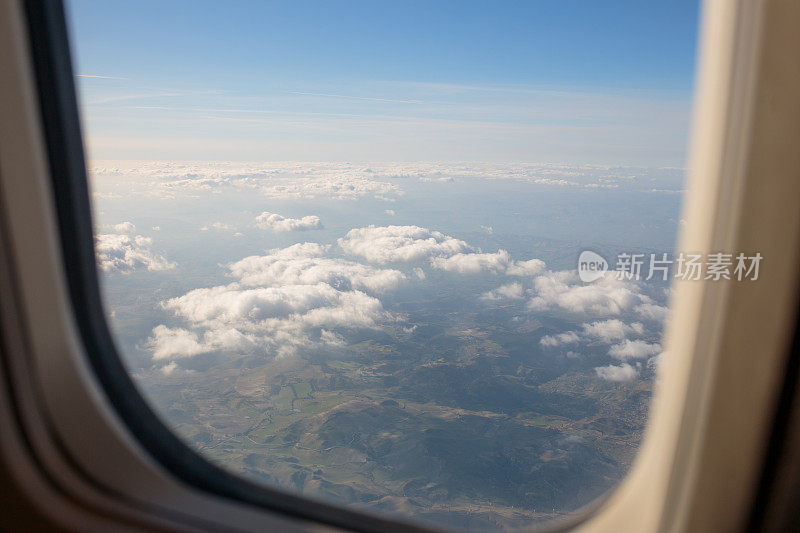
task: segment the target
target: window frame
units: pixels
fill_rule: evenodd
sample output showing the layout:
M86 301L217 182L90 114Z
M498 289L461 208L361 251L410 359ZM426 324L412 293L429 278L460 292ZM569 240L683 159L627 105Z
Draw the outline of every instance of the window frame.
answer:
M10 0L0 4L0 61L9 75L0 95L0 154L0 262L7 275L0 280L3 336L0 392L14 401L1 403L0 426L17 428L0 446L5 464L46 516L67 526L93 529L124 524L134 528L172 530L184 529L305 531L321 524L356 531L428 531L432 529L309 500L256 484L212 465L174 436L139 395L118 356L105 320L97 280L86 174L63 9L58 1ZM582 531L674 531L703 526L708 530L731 530L748 513L754 477L759 472L795 318L797 275L784 268L753 292L752 287L724 283L682 282L675 284L670 309L675 314L666 331L668 358L660 372L647 432L631 472L605 500L557 529L575 528ZM777 228L775 218L763 216L765 202L788 198L797 187L789 182L791 169L778 166L764 181L775 188L753 194L760 158L769 153L781 163L794 162L781 144L777 153L759 140L789 135L791 124L760 124L764 86L770 89L768 52L800 40L784 31L770 41L764 25L771 29L800 10L779 1L711 0L705 2L689 186L684 213L688 223L681 237L681 249L704 253L751 243ZM737 348L725 340L739 329L772 339L759 367L723 353ZM784 216L790 226L767 243L772 264L797 258L798 215ZM745 384L751 388L747 406L737 421L727 420L724 407ZM746 326L740 313L731 312L729 302L753 303L768 316ZM707 489L718 482L727 499L714 504ZM779 99L800 86L800 79L777 93ZM728 438L747 429L735 446Z

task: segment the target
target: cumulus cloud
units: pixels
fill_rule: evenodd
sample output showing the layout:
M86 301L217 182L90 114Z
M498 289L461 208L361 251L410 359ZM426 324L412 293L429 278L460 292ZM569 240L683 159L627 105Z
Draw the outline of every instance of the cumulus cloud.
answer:
M653 303L644 303L637 306L634 311L643 319L661 323L665 322L668 316L668 307L657 305Z
M481 299L489 301L508 300L516 300L524 298L524 289L521 283L516 282L514 283L506 284L490 291L486 292L481 295Z
M626 339L621 343L612 346L608 352L611 357L621 360L636 359L643 359L660 354L662 349L659 343L650 343L640 340L632 340Z
M253 287L260 286L313 285L323 282L338 290L363 290L380 293L396 287L406 276L399 271L392 269L382 269L338 258L327 257L330 246L307 242L295 244L283 249L274 249L262 256L250 256L229 265L231 275L239 280L241 285Z
M644 336L646 332L642 323L636 322L629 325L617 319L610 319L588 323L583 323L581 331L569 331L555 335L547 335L540 340L540 345L551 347L567 344L575 344L582 341L597 342L608 344L621 341L630 342L629 336ZM622 350L621 344L615 349ZM625 350L633 350L626 346Z
M547 335L540 339L540 345L547 347L554 347L566 344L576 344L582 339L576 332L572 331L554 335Z
M478 251L464 241L446 235L442 233L417 226L377 226L371 225L367 227L352 229L342 238L338 240L339 245L347 253L364 257L367 261L380 264L395 262L415 262L437 257L448 257L455 254Z
M198 338L197 334L187 330L178 328L172 329L162 325L157 325L152 332L152 336L148 342L153 349L153 358L156 360L184 357L190 357L204 351L204 349Z
M390 200L403 193L397 185L379 177L362 165L343 163L316 163L282 162L247 163L158 162L140 163L130 166L117 162L113 168L97 167L92 170L93 174L120 176L132 175L145 177L146 188L144 192L164 198L170 198L189 192L214 194L229 191L252 191L265 197L284 199L305 199L324 198L328 200L352 200L369 196L379 199Z
M177 265L164 257L151 251L152 239L139 235L134 236L123 234L97 234L95 238L95 248L98 267L103 271L112 272L128 273L141 269L152 271L168 270L173 268Z
M450 272L465 273L493 272L519 276L533 275L544 270L544 263L537 259L521 262L513 260L507 251L501 249L493 253L486 253L464 241L437 231L417 226L371 226L353 229L337 242L347 254L362 256L369 262L381 264L403 262L417 262L426 261L434 268Z
M249 163L219 162L142 162L98 161L91 170L92 174L122 178L135 177L142 186L140 192L169 198L187 192L215 194L228 190L247 190L272 198L324 198L332 200L347 200L365 197L392 200L402 193L401 182L408 179L439 184L454 183L464 180L515 180L543 188L580 188L590 191L612 188L616 189L680 193L683 188L683 170L675 168L651 168L592 165L575 165L512 163L391 162L379 163L334 162L265 162Z
M609 343L625 339L632 335L644 335L644 328L643 324L637 322L629 325L617 319L611 319L609 320L593 322L589 324L583 324L583 330L585 335Z
M161 368L161 372L165 375L169 376L170 375L177 369L177 365L174 361L167 364Z
M431 257L430 262L431 266L435 268L447 271L462 273L495 272L505 272L513 262L508 252L502 249L495 253L459 253L446 257Z
M639 370L627 363L624 363L620 365L610 365L603 367L596 367L595 371L598 377L610 381L621 382L633 380L639 375Z
M271 230L276 232L299 231L322 229L322 225L319 217L314 215L303 216L302 218L287 218L279 214L267 212L262 212L255 220L256 226L262 229Z
M375 295L395 287L405 279L405 275L394 269L383 269L326 256L329 247L314 243L299 243L286 248L270 250L266 255L248 257L228 265L230 276L236 280L227 285L195 289L161 304L185 324L174 329L161 324L154 329L148 342L154 361L169 361L211 352L261 353L278 357L292 355L299 347L316 345L341 346L345 340L335 329L359 327L373 328L394 320Z
M536 259L532 259L525 261L513 261L507 266L506 274L516 276L532 276L540 274L544 271L546 266L543 260Z
M201 227L200 230L203 231L207 231L210 229L224 230L228 230L232 231L236 229L235 227L229 224L223 223L218 221L210 224L211 225Z
M123 222L113 226L114 231L118 233L133 233L135 230L135 225L128 221Z
M582 284L574 271L547 272L535 278L532 291L533 295L528 305L533 310L560 309L574 314L601 317L618 315L639 305L652 303L652 299L641 293L636 285L629 281L620 280L608 275L591 284Z
M292 324L317 325L372 326L383 311L379 300L360 291L341 291L323 282L312 285L290 285L278 287L263 287L243 289L237 284L192 290L182 296L168 300L163 304L165 309L172 310L177 315L187 319L194 324L213 328L217 331L226 326L235 327L237 331L257 332L275 325L284 320L291 320Z

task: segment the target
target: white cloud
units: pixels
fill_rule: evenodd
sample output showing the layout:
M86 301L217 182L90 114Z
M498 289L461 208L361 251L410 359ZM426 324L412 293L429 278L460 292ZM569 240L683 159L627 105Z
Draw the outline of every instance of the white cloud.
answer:
M184 357L189 357L203 352L204 348L199 342L197 334L184 329L172 329L162 325L158 325L153 330L149 345L153 347L153 359L157 360Z
M395 287L406 277L397 270L383 269L326 256L329 247L313 243L301 243L282 249L270 250L266 255L248 257L229 265L230 275L237 280L227 285L192 290L183 295L163 302L161 306L185 322L185 327L171 328L161 325L154 328L149 344L154 360L164 361L211 352L235 352L268 354L278 357L293 355L299 347L317 345L340 346L346 341L335 329L359 327L377 327L394 319L383 307L379 299L367 293L380 293Z
M128 177L136 177L138 181L137 192L171 198L180 193L218 193L229 190L248 190L270 198L349 200L366 197L392 201L403 192L400 185L404 179L433 183L456 183L462 180L516 180L541 188L568 187L592 191L613 188L642 191L661 190L678 194L683 188L683 170L676 168L655 168L582 165L514 163L380 162L312 162L272 161L248 163L133 161L96 161L90 170L93 175L124 177L127 185L134 183Z
M165 301L164 308L173 311L176 315L188 319L191 323L217 329L221 326L231 326L240 331L258 332L265 328L270 329L280 320L289 320L296 324L323 326L373 326L383 311L379 300L359 291L340 291L325 283L310 285L289 285L277 287L263 287L243 289L236 283L225 286L195 289L182 296Z
M583 324L583 329L586 336L595 338L605 342L609 343L621 340L633 335L644 335L644 328L642 324L637 322L629 325L617 319L610 319L603 321L596 321L589 324Z
M629 336L640 336L646 334L643 324L637 322L629 325L617 319L604 320L582 324L582 332L570 331L555 335L547 335L540 340L540 345L551 347L567 344L576 344L582 341L600 341L608 344L621 341L630 343ZM626 344L618 344L612 350L617 354L630 353L636 349L641 341L636 341L631 348Z
M260 286L309 285L325 283L339 290L365 290L371 292L382 292L394 288L405 279L404 273L393 269L379 269L371 266L342 259L326 257L330 246L307 242L293 245L283 249L273 249L263 256L250 256L229 265L231 275L239 280L241 285L253 287Z
M353 229L337 241L344 251L349 254L362 256L370 262L381 264L396 262L415 262L428 261L433 268L453 272L466 273L492 272L520 276L532 275L541 272L544 268L544 263L537 259L519 262L513 260L507 251L501 249L493 253L483 253L479 248L471 246L464 241L437 231L417 226L371 226Z
M649 358L646 363L648 369L653 370L651 371L657 372L662 362L667 355L667 352L662 352L659 354Z
M386 209L385 212L385 214L392 216L395 216L396 214L395 210L390 209Z
M516 276L532 276L540 274L544 271L546 266L544 262L538 259L532 259L525 261L512 261L508 266L505 274Z
M256 226L262 229L272 230L276 232L297 231L301 231L317 229L322 229L322 225L319 217L314 215L310 215L299 218L287 218L281 215L267 212L262 212L255 220Z
M435 268L447 271L462 273L496 272L505 272L508 267L513 264L510 254L506 251L502 249L495 253L459 253L446 257L431 257L430 262L431 266Z
M337 241L344 251L350 254L362 256L370 262L382 264L394 262L417 262L436 257L447 257L459 253L478 251L461 240L446 235L442 233L417 226L371 226L353 229Z
M305 199L324 198L328 200L351 200L370 196L378 199L391 200L403 192L398 186L378 177L362 165L345 163L265 162L259 163L149 162L108 162L110 166L101 165L92 169L92 174L145 177L145 186L139 191L165 198L171 198L187 192L202 193L217 193L240 190L252 191L268 198L293 199Z
M653 356L658 355L662 349L660 344L656 343L650 343L640 340L632 340L626 339L621 343L612 346L608 352L611 357L621 360L636 359L642 359Z
M664 306L660 306L653 303L644 303L635 307L634 312L643 319L662 323L666 321L668 317L668 308Z
M573 331L563 333L554 335L546 335L540 339L540 345L547 347L554 347L566 344L576 344L581 340L580 335Z
M639 375L639 371L628 363L624 363L618 366L612 365L601 367L596 367L595 371L598 377L610 381L620 382L633 380Z
M497 288L482 294L481 299L489 301L510 300L516 300L524 298L524 289L521 283L515 282L509 284L503 285Z
M96 257L99 268L104 271L113 272L129 273L139 269L154 271L173 269L177 265L164 257L153 252L150 248L153 239L139 235L133 237L122 234L97 234L95 238L95 245Z
M153 349L153 360L168 360L185 358L217 350L246 350L251 348L255 345L252 340L239 331L233 328L210 329L201 336L194 332L181 328L169 328L163 325L154 327L152 336L148 341L148 346Z
M320 340L325 344L332 346L344 346L346 343L345 339L340 335L334 332L328 330L322 329L320 332Z
M128 221L123 222L113 226L114 231L118 233L133 233L135 230L135 225Z
M200 227L200 231L209 231L210 229L223 230L232 231L236 229L235 227L231 225L218 222L214 222L214 223Z
M649 297L640 293L637 285L628 281L618 280L611 276L606 276L591 284L582 284L574 271L549 272L534 278L533 296L528 305L531 310L561 309L574 314L601 317L618 315L644 303L652 303Z

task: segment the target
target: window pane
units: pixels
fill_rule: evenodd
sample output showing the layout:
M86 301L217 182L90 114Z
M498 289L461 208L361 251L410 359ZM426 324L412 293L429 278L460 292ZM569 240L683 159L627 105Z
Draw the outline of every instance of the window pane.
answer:
M613 488L626 474L641 442L659 360L670 282L674 275L693 75L697 2L156 2L116 3L70 0L68 4L94 211L97 258L108 317L124 362L147 401L188 445L233 472L298 495L431 525L479 531L520 527L563 519Z

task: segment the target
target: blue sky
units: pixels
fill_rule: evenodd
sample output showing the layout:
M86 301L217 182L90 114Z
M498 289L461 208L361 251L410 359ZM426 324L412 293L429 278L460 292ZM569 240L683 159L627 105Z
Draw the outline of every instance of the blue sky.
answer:
M201 2L115 2L68 0L73 42L90 156L101 159L343 160L448 160L521 161L683 166L693 81L698 9L696 1L422 2Z

